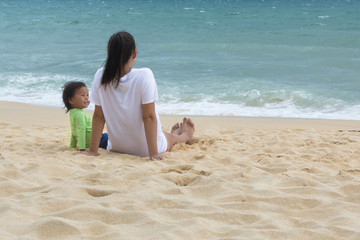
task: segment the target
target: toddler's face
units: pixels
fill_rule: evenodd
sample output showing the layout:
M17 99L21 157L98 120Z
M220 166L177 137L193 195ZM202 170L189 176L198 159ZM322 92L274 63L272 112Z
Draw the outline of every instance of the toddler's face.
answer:
M89 97L88 89L86 87L82 87L78 89L75 92L74 96L70 99L69 100L70 103L73 108L81 108L79 109L87 108L89 105L90 104Z

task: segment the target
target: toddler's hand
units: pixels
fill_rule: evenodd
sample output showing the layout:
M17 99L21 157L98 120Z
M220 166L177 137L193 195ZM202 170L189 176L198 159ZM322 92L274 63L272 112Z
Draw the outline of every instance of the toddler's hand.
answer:
M150 156L150 160L152 161L157 160L161 160L165 158L165 157L159 154L155 154L157 155Z

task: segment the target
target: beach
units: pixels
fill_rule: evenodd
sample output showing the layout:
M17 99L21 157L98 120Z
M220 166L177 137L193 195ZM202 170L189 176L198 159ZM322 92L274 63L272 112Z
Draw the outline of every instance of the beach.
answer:
M38 106L2 101L0 105L0 239L220 239L360 239L360 131L360 121L281 118L201 117L192 117L196 130L192 145L181 144L174 147L171 152L165 153L166 159L159 161L101 150L98 157L73 154L77 152L69 148L70 134L69 117L62 108ZM164 129L169 130L176 121L180 122L183 116L160 116Z
M299 1L165 1L91 1L5 0L0 2L0 67L0 240L84 239L88 240L149 239L189 240L194 239L327 239L360 239L360 40L360 0ZM91 96L95 72L106 64L109 37L120 31L127 31L135 37L137 52L134 68L150 68L156 81L156 106L164 129L168 131L185 117L191 117L196 129L192 144L180 144L164 154L165 160L156 161L101 149L98 157L88 157L70 148L70 122L62 101L63 85L70 81L85 82ZM90 117L94 113L94 103L85 110Z

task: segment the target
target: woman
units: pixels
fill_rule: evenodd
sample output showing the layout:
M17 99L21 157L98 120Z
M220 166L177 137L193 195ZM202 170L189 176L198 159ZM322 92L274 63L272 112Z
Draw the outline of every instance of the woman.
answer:
M163 131L155 103L158 99L157 86L152 71L147 68L134 69L133 66L135 62L137 52L134 39L132 35L126 32L117 32L109 39L107 52L108 54L105 66L99 69L95 75L92 90L91 99L95 106L92 128L92 139L88 155L98 155L99 144L104 126L106 122L109 140L107 150L125 153L143 157L148 155L151 160L160 160L164 157L160 154L169 150L177 143L189 143L192 139L194 132L194 125L191 119L184 118L181 124L177 123L172 128L171 133Z

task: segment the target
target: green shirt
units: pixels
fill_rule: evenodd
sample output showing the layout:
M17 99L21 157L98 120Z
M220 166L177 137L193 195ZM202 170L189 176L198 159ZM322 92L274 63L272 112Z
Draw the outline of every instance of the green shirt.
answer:
M71 132L71 136L70 147L72 148L76 148L77 146L81 150L85 149L90 146L91 137L92 125L92 118L85 114L85 112L81 109L76 108L70 110L70 118Z

